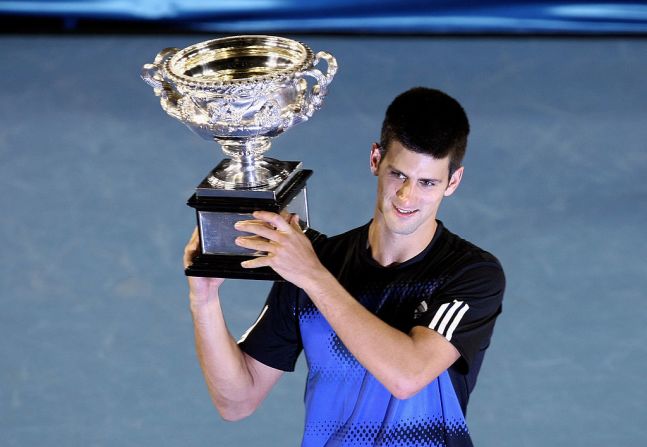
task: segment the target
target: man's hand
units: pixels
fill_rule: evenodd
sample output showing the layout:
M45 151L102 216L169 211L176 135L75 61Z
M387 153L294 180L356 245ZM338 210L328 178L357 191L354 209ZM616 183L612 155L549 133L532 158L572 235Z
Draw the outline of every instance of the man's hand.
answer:
M187 276L190 290L190 294L191 306L199 306L207 303L210 301L218 299L218 289L225 279L219 278L197 277ZM184 250L183 263L185 269L191 265L195 256L199 253L199 238L197 226L193 232L191 237Z
M241 264L244 268L253 268L269 266L283 278L299 287L304 288L307 282L317 278L319 272L325 271L313 249L312 245L299 226L299 217L295 215L290 216L287 220L281 215L265 211L257 211L252 214L256 220L240 221L236 223L235 228L240 231L251 233L254 236L240 237L236 238L236 244L243 247L268 253L254 259L246 261Z

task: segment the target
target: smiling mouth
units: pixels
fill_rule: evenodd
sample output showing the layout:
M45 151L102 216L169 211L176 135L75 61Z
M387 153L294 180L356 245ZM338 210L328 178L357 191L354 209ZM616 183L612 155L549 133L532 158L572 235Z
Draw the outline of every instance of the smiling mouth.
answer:
M411 210L409 210L397 207L398 206L393 205L394 210L395 209L397 213L404 216L408 216L413 214L417 212L418 211L417 209Z

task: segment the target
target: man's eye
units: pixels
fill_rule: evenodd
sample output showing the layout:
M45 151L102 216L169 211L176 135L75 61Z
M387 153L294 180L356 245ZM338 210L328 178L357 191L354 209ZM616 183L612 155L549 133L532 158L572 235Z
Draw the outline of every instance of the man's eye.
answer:
M428 188L435 186L437 184L433 181L421 181L422 186Z
M406 179L406 176L400 172L395 171L391 171L391 174L392 176L402 180Z

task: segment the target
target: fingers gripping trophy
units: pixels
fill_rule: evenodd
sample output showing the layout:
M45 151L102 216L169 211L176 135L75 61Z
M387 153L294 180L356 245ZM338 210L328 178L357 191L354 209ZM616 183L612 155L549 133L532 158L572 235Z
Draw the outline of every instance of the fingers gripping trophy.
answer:
M256 279L280 279L270 268L242 269L241 262L262 254L237 246L234 241L241 233L234 229L234 222L252 218L252 212L258 210L299 214L301 228L312 241L319 234L309 227L306 182L313 172L303 168L300 161L282 161L263 156L271 145L271 139L299 123L307 120L321 107L329 85L337 70L336 60L331 54L321 51L316 54L305 44L287 38L255 35L244 35L211 40L180 49L168 48L160 51L153 63L144 65L141 76L153 89L163 108L168 114L182 122L201 137L218 142L226 156L202 181L188 201L188 205L195 209L200 241L200 253L185 273L192 276ZM326 62L326 71L319 68L322 60Z

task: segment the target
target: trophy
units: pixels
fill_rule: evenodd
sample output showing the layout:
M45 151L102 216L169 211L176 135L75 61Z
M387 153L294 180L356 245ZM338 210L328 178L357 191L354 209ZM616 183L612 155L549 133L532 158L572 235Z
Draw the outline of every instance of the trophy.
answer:
M153 63L144 65L141 76L153 89L166 113L182 122L201 137L218 142L226 156L199 184L187 204L195 209L200 241L200 252L185 273L190 276L197 276L254 279L281 279L271 268L243 269L240 262L265 254L234 245L235 237L246 234L234 229L234 222L253 218L252 211L264 210L280 213L298 213L302 230L313 241L320 235L309 226L306 182L313 172L303 168L300 161L280 161L262 155L270 148L271 139L295 125L308 119L319 109L337 69L336 60L331 54L321 51L315 54L306 44L282 37L255 35L243 35L210 40L181 49L169 48L160 51ZM316 67L322 59L327 63L325 72Z

